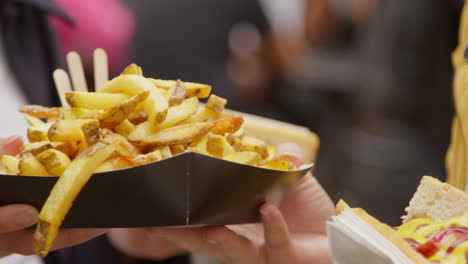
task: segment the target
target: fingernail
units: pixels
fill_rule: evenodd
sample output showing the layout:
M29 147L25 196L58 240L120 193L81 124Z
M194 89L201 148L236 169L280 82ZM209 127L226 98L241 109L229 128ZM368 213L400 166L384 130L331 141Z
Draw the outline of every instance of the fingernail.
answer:
M37 222L37 212L33 209L26 209L16 215L16 223L21 226L30 226Z
M263 218L268 219L270 217L271 213L271 206L267 204L263 205L260 209L260 212Z

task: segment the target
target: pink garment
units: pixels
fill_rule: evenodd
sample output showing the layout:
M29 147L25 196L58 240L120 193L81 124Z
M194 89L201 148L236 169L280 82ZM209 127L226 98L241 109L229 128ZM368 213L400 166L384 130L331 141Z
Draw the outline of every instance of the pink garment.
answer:
M130 45L134 35L135 27L135 22L132 13L118 0L55 0L60 7L73 19L76 25L69 25L61 19L51 16L50 20L58 36L60 46L62 55L73 50L77 51L82 57L87 71L92 71L92 55L95 48L102 48L107 52L109 59L109 67L111 74L119 73L128 62L129 51Z

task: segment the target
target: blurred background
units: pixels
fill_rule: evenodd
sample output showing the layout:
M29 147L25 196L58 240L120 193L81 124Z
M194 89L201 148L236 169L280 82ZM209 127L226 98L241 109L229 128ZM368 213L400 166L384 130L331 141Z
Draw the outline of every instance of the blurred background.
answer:
M122 58L114 63L116 75L128 62L134 62L143 67L144 74L155 78L176 79L212 84L214 93L227 98L231 108L303 125L318 133L321 143L315 174L335 202L342 198L354 207L362 207L378 218L391 225L398 225L403 211L422 176L429 175L445 179L444 157L450 138L451 119L453 112L451 88L452 72L450 56L456 45L459 17L463 1L455 0L226 0L148 0L128 1L119 2L133 17L133 21L124 15L117 32L127 36L129 40L114 57Z

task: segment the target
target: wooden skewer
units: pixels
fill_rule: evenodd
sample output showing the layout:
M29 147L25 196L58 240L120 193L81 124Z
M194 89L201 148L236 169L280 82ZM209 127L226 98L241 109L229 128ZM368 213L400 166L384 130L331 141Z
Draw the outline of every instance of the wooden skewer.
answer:
M62 106L66 106L67 104L65 97L65 93L68 92L72 91L72 89L69 77L66 71L62 69L56 69L53 73L53 77L58 94L61 102Z
M67 62L73 85L74 90L77 91L88 92L85 76L82 62L80 57L78 53L74 51L67 53Z
M107 54L103 49L99 48L94 51L93 55L94 71L95 91L99 91L105 84L108 80L108 74L109 76L108 67L108 59Z

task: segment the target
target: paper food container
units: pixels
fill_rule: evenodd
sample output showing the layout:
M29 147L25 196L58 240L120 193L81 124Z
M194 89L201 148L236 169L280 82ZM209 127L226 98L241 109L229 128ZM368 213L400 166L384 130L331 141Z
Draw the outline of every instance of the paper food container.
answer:
M285 142L295 142L301 147L307 164L295 171L283 171L260 168L226 161L194 152L188 152L157 162L137 167L96 174L92 176L75 201L62 226L78 228L172 226L251 223L259 220L258 207L267 200L278 205L287 194L291 186L311 168L319 145L318 137L306 128L242 113L230 111L245 117L245 135L261 138L274 145ZM18 203L31 204L40 210L56 181L56 177L0 175L0 206Z
M330 251L334 264L359 264L363 263L384 264L413 264L414 262L401 250L372 226L355 214L350 210L344 210L339 216L332 216L333 220L327 223L327 233Z

